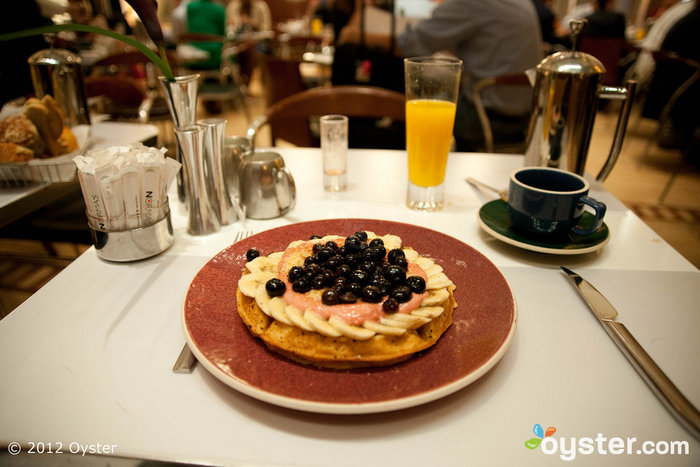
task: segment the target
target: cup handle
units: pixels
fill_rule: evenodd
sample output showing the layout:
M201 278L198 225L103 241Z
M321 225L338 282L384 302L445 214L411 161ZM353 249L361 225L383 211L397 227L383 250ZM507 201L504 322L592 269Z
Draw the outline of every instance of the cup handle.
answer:
M294 206L296 197L296 189L294 180L290 171L285 167L277 169L274 175L276 196L278 207L280 214L283 214Z
M572 232L578 235L587 235L592 233L599 229L603 222L603 218L606 212L606 204L588 196L584 196L578 201L589 206L595 211L595 216L590 227L588 228L583 228L578 226L573 228Z

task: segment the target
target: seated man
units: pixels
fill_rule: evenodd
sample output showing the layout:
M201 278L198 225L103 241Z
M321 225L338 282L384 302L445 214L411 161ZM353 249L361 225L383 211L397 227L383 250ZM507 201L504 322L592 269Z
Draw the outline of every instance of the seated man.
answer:
M192 0L187 5L187 31L190 33L200 33L224 36L226 32L226 15L225 8L221 5L211 0ZM209 53L209 58L190 66L196 69L219 69L221 61L221 55L223 44L220 42L195 42L193 45Z
M626 20L624 14L614 10L614 0L593 0L592 4L594 9L593 13L585 17L587 21L583 29L583 34L594 37L612 37L625 38L626 26Z
M447 51L464 61L461 93L457 108L454 133L458 151L477 151L483 149L483 133L471 96L474 83L483 78L520 72L535 67L542 58L540 24L534 5L530 1L506 0L499 2L484 2L480 0L445 0L434 9L430 18L421 21L398 36L396 43L396 53L406 57L432 54ZM492 88L483 97L484 105L491 119L495 143L524 141L531 110L532 90L522 87ZM341 34L340 41L359 42L359 15L355 14ZM387 46L388 38L365 33L365 44Z

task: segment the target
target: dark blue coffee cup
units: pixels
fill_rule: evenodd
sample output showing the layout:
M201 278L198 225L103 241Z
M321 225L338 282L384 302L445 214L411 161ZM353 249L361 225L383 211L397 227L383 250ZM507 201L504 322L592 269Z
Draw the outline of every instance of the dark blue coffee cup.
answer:
M508 211L514 228L525 233L540 235L560 235L572 232L578 235L587 235L597 230L602 224L606 209L605 204L588 196L589 184L584 178L576 174L559 169L542 167L523 167L511 173L508 196ZM594 211L594 218L591 225L586 227L578 225L586 205Z

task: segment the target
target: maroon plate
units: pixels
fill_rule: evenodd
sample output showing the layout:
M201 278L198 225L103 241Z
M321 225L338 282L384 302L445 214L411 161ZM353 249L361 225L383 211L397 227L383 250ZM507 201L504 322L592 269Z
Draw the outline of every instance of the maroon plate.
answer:
M433 230L396 222L356 219L336 219L300 223L273 229L247 238L221 251L200 270L190 285L183 307L183 322L189 346L201 364L216 377L233 388L257 399L289 408L322 413L369 413L393 410L422 404L451 394L479 378L498 362L508 348L515 329L516 311L513 295L503 275L487 258L471 247L454 238ZM379 235L392 234L400 236L404 244L435 260L457 287L454 293L458 306L454 312L453 323L434 346L401 363L386 367L354 370L325 370L292 362L268 350L262 341L252 336L236 312L236 290L245 262L245 252L253 246L264 254L284 250L291 241L327 234L346 236L360 230L369 230Z

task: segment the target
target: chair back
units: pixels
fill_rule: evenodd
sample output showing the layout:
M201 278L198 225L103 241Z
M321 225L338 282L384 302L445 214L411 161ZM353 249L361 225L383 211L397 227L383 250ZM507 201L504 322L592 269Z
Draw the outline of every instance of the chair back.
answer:
M472 100L476 110L483 133L484 139L484 151L488 153L498 152L511 153L523 153L525 146L525 139L523 134L523 140L500 144L495 143L492 125L487 112L483 104L482 95L485 89L497 86L523 86L532 87L530 82L524 71L518 73L508 74L492 77L485 78L476 82L473 87Z
M607 72L601 77L601 84L609 86L616 86L620 84L621 80L621 63L627 43L625 38L613 37L598 37L582 35L579 39L578 46L578 50L594 56L602 63Z
M310 123L311 118L329 114L342 114L348 116L352 122L353 117L373 119L387 118L405 123L405 96L397 92L375 87L349 85L314 88L300 92L282 99L267 109L263 116L254 121L248 130L248 137L254 145L256 133L264 125L269 124L273 146L279 138L299 146L310 147L318 146L318 139L314 137Z

